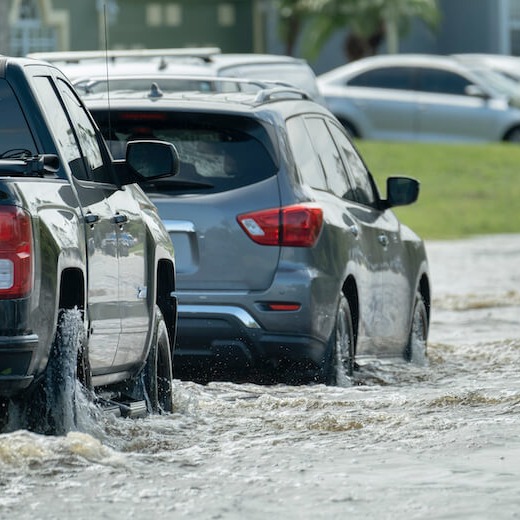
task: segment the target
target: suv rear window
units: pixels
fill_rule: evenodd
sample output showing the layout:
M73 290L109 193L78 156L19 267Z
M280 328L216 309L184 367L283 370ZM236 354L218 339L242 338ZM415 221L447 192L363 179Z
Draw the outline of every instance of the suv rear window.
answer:
M255 120L243 117L160 111L124 110L119 111L112 109L110 116L110 132L107 112L91 111L107 141L115 159L123 158L127 141L135 139L158 139L172 143L177 149L181 161L179 174L174 177L156 181L151 185L144 185L145 190L167 192L172 194L191 192L221 192L256 183L275 175L277 171L270 140L265 129Z

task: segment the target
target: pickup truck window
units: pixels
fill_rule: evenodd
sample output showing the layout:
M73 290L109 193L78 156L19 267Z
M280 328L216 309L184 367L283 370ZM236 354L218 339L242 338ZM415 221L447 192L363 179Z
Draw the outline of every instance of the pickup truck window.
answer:
M114 183L113 182L103 164L102 155L97 141L96 132L85 111L81 105L70 91L65 83L60 82L60 90L63 96L63 100L66 105L66 111L63 106L49 78L49 77L34 77L38 93L41 98L43 108L54 127L57 140L57 144L68 163L75 178L82 180L94 180L100 182Z
M52 121L56 143L63 157L68 163L73 175L78 179L87 180L88 176L81 154L79 147L69 121L65 112L52 86L48 77L35 77L34 84L41 99L41 103L49 121Z
M36 147L30 131L20 106L9 84L4 79L0 79L0 143L2 143L0 150L0 158L13 157L20 156L24 150L31 153L33 155L37 153Z
M99 168L103 166L103 161L97 138L96 132L86 112L76 95L65 82L58 80L58 87L71 117L72 123L74 125L84 156L92 171L94 172Z

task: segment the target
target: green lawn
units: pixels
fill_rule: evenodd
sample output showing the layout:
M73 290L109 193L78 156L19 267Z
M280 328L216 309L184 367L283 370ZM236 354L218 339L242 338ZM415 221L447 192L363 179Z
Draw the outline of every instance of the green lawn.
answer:
M373 141L358 141L357 145L374 176L383 197L386 190L385 178L394 175L404 175L416 178L422 183L419 199L414 205L395 209L397 216L425 239L457 238L474 235L505 233L520 233L520 146L511 144L481 144L475 145L377 142Z

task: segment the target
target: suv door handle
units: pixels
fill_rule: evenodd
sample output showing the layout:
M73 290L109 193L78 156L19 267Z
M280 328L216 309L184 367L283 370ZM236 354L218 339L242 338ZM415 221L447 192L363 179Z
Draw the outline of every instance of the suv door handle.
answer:
M98 222L100 219L99 215L96 215L92 213L87 213L84 218L85 223L91 225L92 225Z
M116 224L122 224L127 222L128 221L128 217L126 215L117 213L113 217L112 222Z
M389 242L388 238L385 234L381 234L378 236L378 240L382 246L383 245L385 247L387 246Z

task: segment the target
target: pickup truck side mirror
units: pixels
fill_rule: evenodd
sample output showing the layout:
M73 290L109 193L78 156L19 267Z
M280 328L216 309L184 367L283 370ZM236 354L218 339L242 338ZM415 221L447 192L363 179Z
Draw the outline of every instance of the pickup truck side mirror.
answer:
M408 205L413 203L418 199L420 183L414 179L406 177L389 177L387 180L387 199L383 201L386 208L391 208L391 207Z
M126 159L123 161L114 161L117 167L118 179L122 185L152 180L164 177L172 176L178 174L180 161L177 151L173 144L162 141L150 140L137 140L128 142L126 149ZM121 165L126 165L127 174L122 173Z

